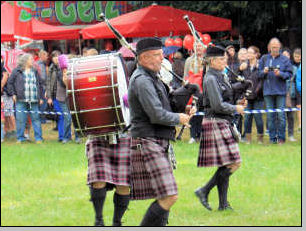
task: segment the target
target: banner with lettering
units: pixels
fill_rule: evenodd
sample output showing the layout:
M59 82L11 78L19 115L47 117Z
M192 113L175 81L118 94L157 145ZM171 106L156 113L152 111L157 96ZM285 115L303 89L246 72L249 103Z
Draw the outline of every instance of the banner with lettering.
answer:
M134 5L139 4L142 2L132 1L16 1L21 5L25 7L31 12L31 16L43 22L53 25L79 25L94 24L100 21L98 17L102 12L105 13L107 18L111 18L116 17L122 14L132 11ZM25 19L30 15L24 15Z
M32 41L32 31L31 14L29 8L28 10L28 5L21 1L14 1L14 38L20 41L18 45L21 46L26 44Z

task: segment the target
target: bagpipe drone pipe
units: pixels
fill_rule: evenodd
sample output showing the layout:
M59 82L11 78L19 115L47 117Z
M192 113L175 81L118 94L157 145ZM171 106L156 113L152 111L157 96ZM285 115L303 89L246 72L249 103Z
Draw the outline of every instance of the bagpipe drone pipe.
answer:
M169 72L176 78L180 80L183 84L182 86L175 90L170 90L170 94L169 92L170 98L170 102L173 112L182 113L184 113L188 102L193 95L194 95L198 97L200 93L200 91L199 87L195 84L191 84L184 80L183 78L167 68L165 65L162 65L162 68L168 72ZM137 54L133 47L129 44L120 32L110 24L109 20L107 19L103 13L101 13L99 17L101 19L105 22L111 31L112 31L119 41L121 45L131 50L136 57L138 55ZM161 81L170 88L164 81L160 78Z

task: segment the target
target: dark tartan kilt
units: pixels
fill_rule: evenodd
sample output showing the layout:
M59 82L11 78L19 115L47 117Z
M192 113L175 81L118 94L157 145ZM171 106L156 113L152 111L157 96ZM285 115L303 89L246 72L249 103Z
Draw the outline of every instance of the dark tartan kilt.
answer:
M91 184L95 182L104 182L108 183L108 189L112 189L114 184L115 185L129 186L130 174L130 146L131 138L129 137L120 138L117 140L117 144L109 144L109 141L101 137L97 137L88 140L86 144L86 154L88 161L87 184Z
M207 118L203 118L202 124L202 128L199 153L197 167L207 167L218 166L218 167L234 163L241 162L238 143L234 139L229 126L231 126L227 120L214 118L214 119Z
M133 200L138 200L149 199L153 198L160 199L167 196L173 195L177 195L177 186L170 163L168 157L168 151L169 141L165 139L153 138L146 137L148 138L132 138L131 151L131 194L130 198ZM141 145L141 148L137 148L137 144Z

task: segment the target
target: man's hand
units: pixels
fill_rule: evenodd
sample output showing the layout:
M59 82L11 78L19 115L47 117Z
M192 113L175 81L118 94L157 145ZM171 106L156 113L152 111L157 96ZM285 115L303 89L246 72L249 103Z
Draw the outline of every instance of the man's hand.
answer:
M280 74L280 70L278 69L274 69L274 72L275 76L279 76Z
M17 100L17 96L15 95L13 95L13 100L16 105Z
M68 82L67 69L63 69L63 81L66 86L67 86Z
M191 116L188 115L183 113L180 113L179 116L180 123L186 126L186 127L190 127L189 122L189 121L191 117Z
M197 110L195 106L194 106L190 109L189 114L191 118L194 114L195 114Z
M245 106L241 105L236 105L236 110L239 114L243 115L244 113Z
M52 99L50 97L47 102L49 105L52 105L53 103Z
M245 70L247 68L248 64L245 62L241 64L239 68L241 72L242 71Z
M242 106L246 107L248 103L247 99L244 97L244 98L237 101L238 106L239 105L243 105Z
M269 68L267 67L265 67L264 70L264 74L267 74L269 72Z
M43 100L41 99L39 102L40 106L41 105L43 104Z

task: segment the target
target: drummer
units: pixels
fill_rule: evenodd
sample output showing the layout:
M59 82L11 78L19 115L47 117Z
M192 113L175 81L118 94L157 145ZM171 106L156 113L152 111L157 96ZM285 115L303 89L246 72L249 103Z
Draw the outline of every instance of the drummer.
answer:
M119 135L109 135L98 137L89 137L86 143L86 156L88 160L87 183L89 186L91 199L90 199L93 204L95 215L95 226L104 226L103 213L103 208L107 192L116 188L113 198L114 210L112 226L122 226L122 218L129 205L130 195L129 183L130 161L130 137L126 134L121 134ZM98 51L93 48L87 51L87 56L98 55Z

